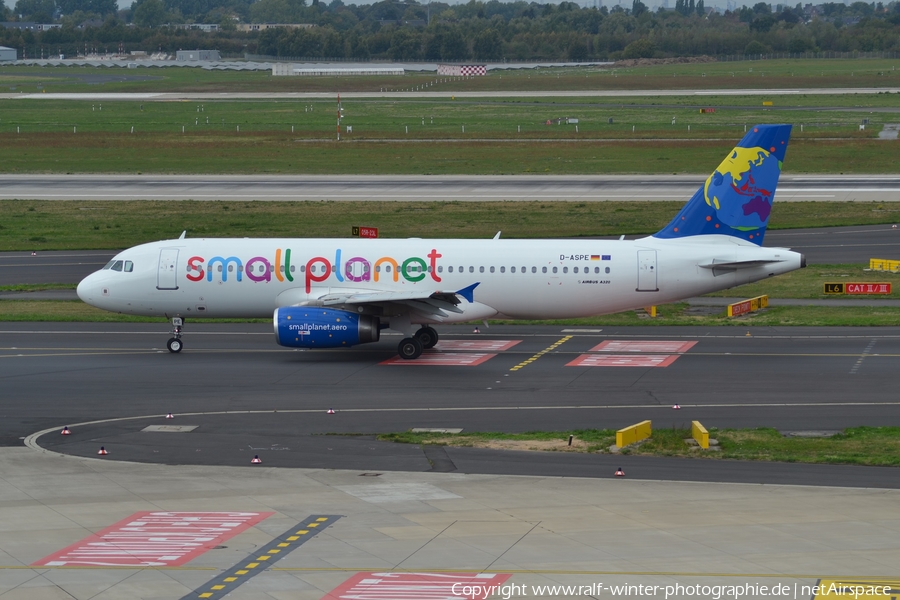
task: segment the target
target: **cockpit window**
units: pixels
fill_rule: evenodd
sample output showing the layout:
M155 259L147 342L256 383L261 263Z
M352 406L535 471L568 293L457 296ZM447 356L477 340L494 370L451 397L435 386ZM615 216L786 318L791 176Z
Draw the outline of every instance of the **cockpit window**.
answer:
M101 269L104 270L109 270L113 266L116 261L115 260L111 260Z
M133 262L131 261L127 261L127 259L124 263L124 272L132 272L133 270Z
M111 268L111 270L116 271L122 271L123 267L123 261L119 260L115 261Z

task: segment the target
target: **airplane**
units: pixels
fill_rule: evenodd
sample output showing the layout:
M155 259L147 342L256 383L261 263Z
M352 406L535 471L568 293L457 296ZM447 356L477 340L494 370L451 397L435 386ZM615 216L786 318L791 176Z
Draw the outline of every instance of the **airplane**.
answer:
M414 360L439 341L434 325L497 319L561 319L594 316L668 303L782 274L806 266L805 256L784 248L763 248L762 244L791 131L791 125L759 125L751 128L668 225L653 235L633 240L548 239L544 240L466 239L411 239L185 238L145 243L120 252L105 267L81 280L76 292L84 302L105 310L133 315L164 316L172 321L173 335L166 344L171 353L181 352L184 319L272 317L276 343L292 348L344 348L378 341L384 328L404 334L397 348L400 358Z

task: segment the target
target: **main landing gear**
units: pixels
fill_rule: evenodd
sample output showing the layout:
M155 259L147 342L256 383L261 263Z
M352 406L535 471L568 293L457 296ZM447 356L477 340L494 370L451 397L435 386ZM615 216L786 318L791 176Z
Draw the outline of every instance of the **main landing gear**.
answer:
M183 324L183 319L178 317L173 317L172 320L173 330L172 332L174 336L168 340L166 345L168 350L172 353L179 353L183 347L183 343L181 340Z
M401 358L408 360L412 360L418 358L422 353L424 349L429 349L434 347L438 341L438 334L436 330L429 326L424 326L417 331L412 337L403 339L398 346L398 353Z

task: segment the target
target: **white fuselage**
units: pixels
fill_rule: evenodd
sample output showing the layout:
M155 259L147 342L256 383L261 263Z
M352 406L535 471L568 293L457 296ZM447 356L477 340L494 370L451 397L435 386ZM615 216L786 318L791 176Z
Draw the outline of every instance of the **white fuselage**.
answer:
M148 316L232 318L271 317L276 307L315 304L318 299L335 293L398 292L454 292L476 283L474 302L462 301L458 312L439 319L413 318L413 323L458 322L498 317L516 319L550 319L584 317L667 303L792 271L802 266L801 254L780 248L763 248L726 235L702 235L677 239L602 240L314 239L177 239L144 244L118 253L116 260L130 261L132 271L105 269L86 277L78 287L78 295L89 304L115 312ZM714 269L710 265L743 263L737 267Z

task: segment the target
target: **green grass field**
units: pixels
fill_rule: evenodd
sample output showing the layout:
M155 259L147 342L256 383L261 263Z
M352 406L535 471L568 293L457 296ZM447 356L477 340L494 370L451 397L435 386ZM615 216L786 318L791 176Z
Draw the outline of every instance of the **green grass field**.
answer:
M900 84L899 60L888 59L777 59L760 61L715 62L644 66L638 67L588 66L576 68L515 69L491 71L488 76L467 79L439 77L433 73L411 73L401 76L367 77L274 77L268 72L234 72L172 67L127 69L122 68L9 66L0 68L0 90L14 93L57 92L227 92L242 91L315 92L409 90L429 84L428 91L491 91L617 89L801 88L814 87L886 87ZM104 83L88 83L82 78L87 75L109 77ZM128 76L147 80L128 80Z
M345 100L343 126L353 126L353 133L342 132L342 142L336 142L336 102L273 101L195 102L99 102L44 100L0 100L0 173L189 173L354 174L521 174L664 173L707 172L743 136L747 127L759 122L786 121L796 125L785 165L787 173L894 173L900 160L900 143L876 139L884 123L900 121L900 106L886 107L895 100L884 93L864 96L811 96L808 100L833 104L828 108L802 105L808 99L785 96L776 110L762 108L759 98L703 98L705 105L728 101L713 114L699 114L696 98L639 99L641 104L609 104L592 99L488 100ZM563 117L578 118L579 124L556 124ZM871 120L865 131L858 128L863 118Z
M383 238L489 238L501 230L504 238L537 238L607 236L650 234L668 224L684 203L680 202L368 202L300 201L296 202L140 201L68 201L0 200L0 251L62 250L67 249L119 249L155 240L175 238L185 229L190 237L297 237L297 223L303 223L303 237L349 237L352 225L376 226ZM896 223L900 220L900 204L865 202L783 202L773 210L769 228L776 229Z
M722 429L710 428L710 436L719 441L719 450L703 450L687 445L684 440L691 437L690 429L682 426L669 429L654 429L652 437L641 444L623 449L625 454L787 462L892 466L900 465L900 427L861 427L849 428L838 434L823 438L800 438L784 437L779 431L770 428L748 429ZM458 434L400 432L378 435L379 440L415 444L433 444L464 447L497 447L551 451L604 452L615 443L615 431L610 429L589 429L554 432L542 432L536 431L514 434L496 432L465 432ZM574 436L573 447L568 446L569 435Z

